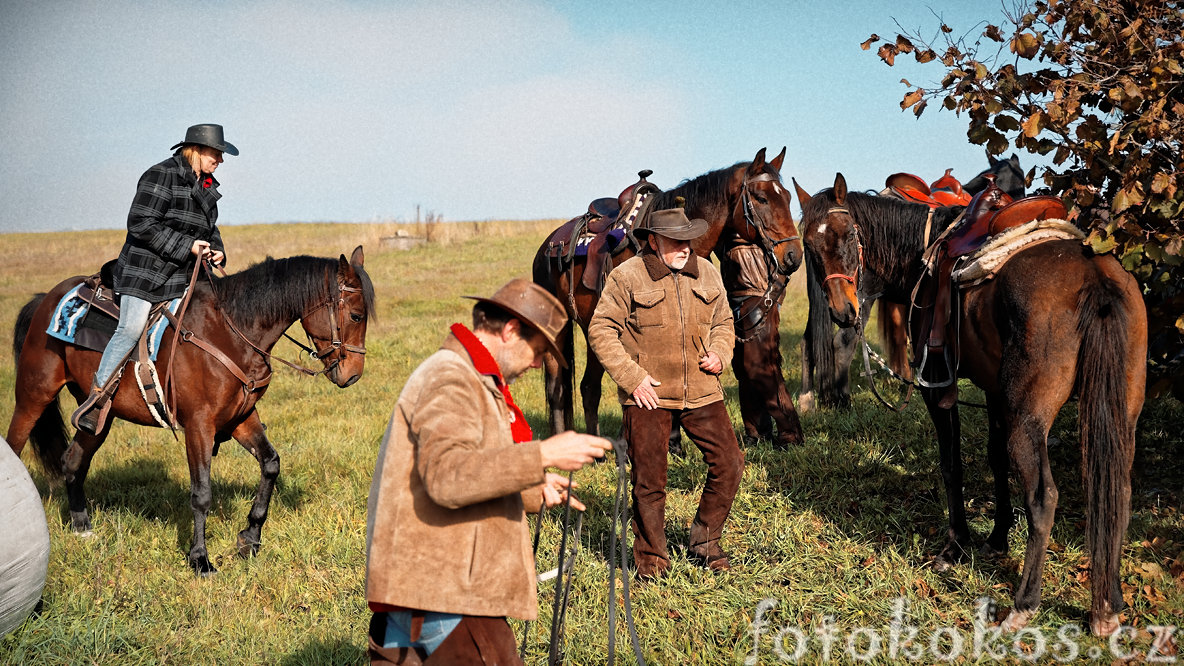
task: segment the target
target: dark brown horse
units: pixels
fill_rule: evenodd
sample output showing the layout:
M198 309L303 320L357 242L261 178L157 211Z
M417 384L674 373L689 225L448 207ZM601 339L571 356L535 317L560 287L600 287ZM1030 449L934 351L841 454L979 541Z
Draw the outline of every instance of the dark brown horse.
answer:
M729 249L740 243L754 244L763 251L770 274L788 276L799 266L804 251L790 212L790 193L781 183L779 171L785 156L785 149L773 160L767 161L763 147L751 162L743 162L685 181L673 189L656 194L651 211L674 207L677 198L683 198L688 217L705 219L709 224L708 232L691 243L693 252L707 258L714 250L723 262ZM548 248L562 227L546 239L536 254L533 265L534 280L556 295L565 305L571 320L564 332L563 350L569 367L563 368L551 361L544 366L547 398L553 432L574 429L573 389L574 323L585 332L599 299L599 292L583 286L584 259L577 257L571 265L549 256ZM598 413L604 369L588 348L586 368L579 384L588 432L599 433ZM801 435L792 403L785 399L780 410L772 415L790 438L800 439ZM631 246L617 253L613 259L615 265L634 255L637 249ZM766 329L765 337L744 344L768 344L776 330L776 323ZM751 354L738 349L734 356L733 367ZM760 390L764 395L777 396L775 387L769 386ZM762 370L752 372L763 380L773 376ZM778 366L776 382L783 386Z
M829 306L819 277L811 264L807 261L808 318L802 342L802 384L799 396L799 410L804 413L817 406L846 407L850 405L849 369L860 344L860 330L853 327L836 327L831 317ZM908 359L907 301L896 302L882 296L882 287L866 282L862 285L860 321L868 322L872 307L878 308L878 328L880 342L887 355L887 369L905 381L913 379ZM1016 154L1006 159L998 159L987 153L989 167L966 183L963 189L972 195L986 189L991 180L1013 198L1024 197L1026 178ZM799 190L799 203L810 198L808 194ZM917 232L921 235L926 218L920 218Z
M1007 535L1013 521L1008 486L1009 462L1020 483L1029 528L1022 575L1005 629L1023 628L1035 613L1041 598L1041 580L1058 494L1048 460L1047 437L1055 415L1074 393L1079 397L1080 440L1091 568L1091 628L1096 635L1109 635L1119 627L1118 612L1123 606L1119 574L1120 554L1130 511L1130 475L1135 443L1135 427L1144 399L1147 341L1146 313L1137 283L1112 255L1095 255L1078 240L1051 240L1020 249L988 281L958 290L960 364L956 375L970 380L985 392L989 421L988 454L996 491L995 525L984 546L990 551L1007 552ZM802 232L810 258L821 269L832 315L841 326L857 326L858 292L864 280L881 281L886 297L903 301L923 275L921 229L928 207L849 191L840 173L833 186L803 202ZM939 404L947 389L920 389L936 428L949 514L948 543L936 559L939 570L958 560L971 544L963 501L959 419L956 402L947 408ZM934 215L936 232L951 224L950 214Z
M198 281L181 324L182 333L171 372L176 389L174 422L184 430L191 485L191 504L194 516L193 541L187 560L200 575L215 573L207 552L204 526L211 503L210 464L218 443L233 437L259 461L261 477L246 529L238 534L237 550L244 558L257 552L280 466L279 456L267 438L256 407L271 380L270 349L297 319L313 343L327 378L344 389L358 380L363 372L367 321L374 311L374 289L363 267L364 255L360 245L349 260L303 256L266 260L227 278ZM85 278L74 276L32 300L21 310L14 333L16 403L6 440L19 457L26 441L31 441L47 473L53 478L65 477L72 530L84 534L91 531L84 484L93 456L108 435L111 421L95 436L79 430L67 449L66 431L59 409L58 394L64 386L80 401L88 395L101 355L49 336L46 332L60 298ZM113 398L111 414L138 425L157 425L129 369ZM171 326L164 334L157 364L159 377L164 377L174 335Z

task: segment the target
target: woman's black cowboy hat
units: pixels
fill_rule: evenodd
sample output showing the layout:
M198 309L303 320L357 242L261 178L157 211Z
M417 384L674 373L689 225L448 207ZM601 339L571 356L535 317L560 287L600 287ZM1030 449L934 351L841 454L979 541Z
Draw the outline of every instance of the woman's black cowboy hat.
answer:
M240 153L235 146L224 139L223 127L218 124L198 124L188 128L185 139L171 147L172 151L185 144L194 144L209 147L227 154L236 156Z

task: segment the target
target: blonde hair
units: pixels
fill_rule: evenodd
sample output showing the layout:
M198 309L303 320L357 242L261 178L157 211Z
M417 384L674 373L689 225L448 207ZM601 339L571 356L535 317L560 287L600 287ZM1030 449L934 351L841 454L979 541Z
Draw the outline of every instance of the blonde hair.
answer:
M204 150L208 150L217 153L216 149L196 144L186 144L179 150L182 156L197 173L202 173L200 158Z

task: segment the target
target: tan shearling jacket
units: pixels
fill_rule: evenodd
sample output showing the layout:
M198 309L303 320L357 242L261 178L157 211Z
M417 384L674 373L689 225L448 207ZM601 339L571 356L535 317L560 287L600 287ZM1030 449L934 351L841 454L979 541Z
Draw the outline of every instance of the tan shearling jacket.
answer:
M672 272L655 253L647 251L624 262L610 273L588 329L589 342L597 357L619 388L618 395L621 404L634 405L632 393L648 373L661 384L655 388L661 408L690 410L724 399L719 377L699 369L699 358L708 351L715 351L726 369L730 364L735 340L734 325L719 271L711 262L693 254L683 270Z
M538 510L544 473L539 442L513 443L509 421L510 411L492 377L479 374L457 337L449 335L441 349L424 361L409 378L395 406L379 452L368 502L366 595L369 602L438 612L535 620L537 614L536 575L524 505Z

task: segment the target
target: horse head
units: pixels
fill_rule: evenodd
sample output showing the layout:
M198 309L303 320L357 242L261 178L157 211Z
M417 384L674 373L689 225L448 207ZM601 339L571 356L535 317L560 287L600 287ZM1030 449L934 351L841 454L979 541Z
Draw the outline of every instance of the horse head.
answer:
M829 302L832 319L841 327L859 326L859 289L863 268L863 250L859 229L847 205L847 185L842 174L837 173L832 191L825 190L813 196L807 193L793 180L802 210L802 236L817 274L823 277L823 286Z
M307 311L301 318L302 326L315 347L314 357L324 364L326 377L344 389L359 380L364 370L366 328L374 308L374 293L372 284L363 267L364 257L362 246L358 246L348 261L344 254L340 255L334 276L328 286L325 300Z
M976 194L988 187L989 181L985 176L989 174L994 175L996 185L1014 199L1022 198L1025 194L1026 182L1026 177L1019 162L1018 156L1013 153L1008 159L997 159L988 152L989 167L964 185L962 189L971 194Z
M739 237L762 247L772 258L777 271L788 277L800 266L804 251L800 235L792 217L790 192L782 185L779 173L786 151L785 147L772 161L766 161L764 148L760 149L751 163L736 170L729 189L734 192L730 223Z

